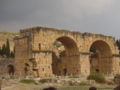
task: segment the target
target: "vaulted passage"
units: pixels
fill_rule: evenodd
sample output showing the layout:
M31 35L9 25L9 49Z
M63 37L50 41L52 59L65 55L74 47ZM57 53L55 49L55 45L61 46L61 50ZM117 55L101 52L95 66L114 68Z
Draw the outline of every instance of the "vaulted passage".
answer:
M93 72L99 72L105 74L106 74L106 75L111 73L112 65L112 57L111 50L109 46L106 42L102 41L96 41L91 45L90 52L91 53L90 60L90 71Z
M10 65L7 66L8 72L9 75L12 76L13 76L15 71L14 66L10 64Z
M24 70L25 76L29 75L29 72L30 68L29 64L25 63Z
M53 60L52 61L52 69L54 74L60 76L60 75L64 76L69 75L78 75L79 73L79 53L76 43L71 38L67 37L61 37L59 38L55 41L53 46L54 48L54 50L52 56Z

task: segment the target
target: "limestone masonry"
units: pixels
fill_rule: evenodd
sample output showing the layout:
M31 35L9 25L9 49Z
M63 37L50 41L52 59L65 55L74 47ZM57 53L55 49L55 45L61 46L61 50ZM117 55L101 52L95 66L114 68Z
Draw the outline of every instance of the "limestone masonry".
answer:
M81 76L79 75L87 76L92 72L98 72L102 73L106 75L111 75L120 74L120 58L119 51L116 45L115 40L113 37L99 34L85 33L76 32L64 30L60 30L52 28L40 27L33 27L35 28L30 28L22 30L20 30L20 36L16 36L15 39L15 67L15 75L19 76L23 76L44 77L65 76Z

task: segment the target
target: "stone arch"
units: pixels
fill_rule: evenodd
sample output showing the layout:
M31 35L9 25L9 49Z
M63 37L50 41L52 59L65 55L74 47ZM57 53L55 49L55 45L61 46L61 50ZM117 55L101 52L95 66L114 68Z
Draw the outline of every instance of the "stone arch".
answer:
M90 47L89 52L90 50L90 72L98 72L108 75L106 74L110 74L112 70L112 51L108 43L104 41L100 40L96 40L98 41L93 42Z
M77 44L74 40L69 37L65 36L64 36L57 38L53 45L55 46L54 51L53 49L52 60L52 66L53 74L58 75L78 75L79 73L79 50L77 46ZM56 47L56 43L57 41L58 45Z
M60 37L59 37L54 41L54 45L56 41L61 42L61 43L64 47L66 51L66 53L68 56L73 55L75 55L79 53L79 48L78 50L77 42L75 42L75 40L70 37L66 36L62 36ZM73 52L75 53L70 53Z
M11 76L13 76L15 72L15 69L13 65L11 64L10 63L7 67L8 74Z

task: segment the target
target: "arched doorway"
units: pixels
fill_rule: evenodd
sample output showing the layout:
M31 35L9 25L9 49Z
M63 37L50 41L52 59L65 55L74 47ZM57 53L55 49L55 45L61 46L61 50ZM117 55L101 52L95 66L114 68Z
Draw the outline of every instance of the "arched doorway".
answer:
M79 51L77 46L74 40L68 37L61 37L57 39L56 40L53 45L54 49L53 47L52 62L52 66L53 74L57 75L58 76L63 75L61 76L70 75L79 75L79 70L80 72L79 67Z
M24 70L25 76L28 76L30 71L30 67L28 63L25 63Z
M110 47L106 42L99 40L100 41L96 41L91 45L90 50L90 72L98 72L102 73L106 75L111 73L112 63L112 53Z
M10 65L7 66L7 69L9 70L7 70L9 75L12 76L14 75L15 71L14 66L10 64Z

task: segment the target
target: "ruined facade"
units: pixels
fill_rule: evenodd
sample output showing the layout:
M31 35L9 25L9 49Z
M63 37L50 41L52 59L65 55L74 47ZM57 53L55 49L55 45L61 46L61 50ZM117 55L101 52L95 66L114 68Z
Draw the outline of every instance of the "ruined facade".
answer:
M115 42L114 38L110 36L100 35L101 34L83 33L70 31L64 30L60 30L52 28L40 27L33 27L35 28L23 29L25 30L20 30L20 36L15 37L15 74L18 76L22 76L27 75L37 77L43 77L64 76L66 75L71 76L78 76L80 75L87 76L92 72L100 72L106 75L111 75L120 74L120 61L119 52Z
M15 70L14 65L14 61L16 61L12 58L1 58L0 56L0 77L5 77L14 76Z

